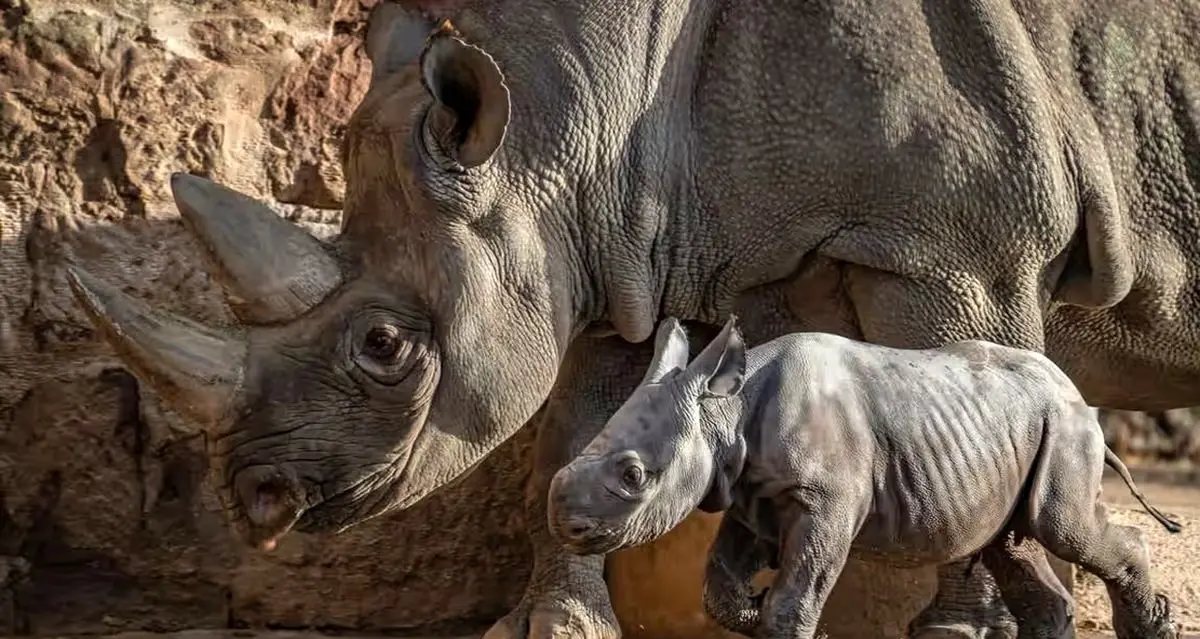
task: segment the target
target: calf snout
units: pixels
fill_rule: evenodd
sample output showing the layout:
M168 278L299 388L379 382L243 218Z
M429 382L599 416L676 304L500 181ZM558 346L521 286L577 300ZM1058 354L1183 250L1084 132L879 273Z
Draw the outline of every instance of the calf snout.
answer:
M240 472L234 482L234 495L238 506L245 515L248 524L247 541L266 550L273 549L278 538L287 532L299 517L303 509L304 500L299 482L288 473L278 468L258 467Z
M593 533L597 530L599 523L594 519L583 517L569 517L563 521L560 527L563 536L572 541L580 541L585 540Z
M628 506L620 501L612 499L606 484L604 459L583 458L575 460L558 472L552 480L548 495L548 522L551 533L559 544L571 552L585 554L601 552L612 544L622 522L628 515Z

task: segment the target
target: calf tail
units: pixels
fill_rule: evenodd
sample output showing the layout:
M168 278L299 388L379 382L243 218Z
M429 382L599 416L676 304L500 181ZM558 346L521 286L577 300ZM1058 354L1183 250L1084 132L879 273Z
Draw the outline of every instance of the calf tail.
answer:
M1167 517L1156 508L1148 504L1140 490L1136 487L1125 465L1109 447L1105 446L1105 463L1117 472L1130 491L1146 511L1170 533L1179 533L1182 529L1181 524Z

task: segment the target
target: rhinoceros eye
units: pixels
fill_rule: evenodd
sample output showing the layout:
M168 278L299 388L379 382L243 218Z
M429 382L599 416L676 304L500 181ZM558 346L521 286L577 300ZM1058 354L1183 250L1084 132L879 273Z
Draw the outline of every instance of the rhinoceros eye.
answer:
M643 486L645 482L645 471L639 464L631 464L623 470L621 479L625 488L631 492L640 490Z
M379 326L372 328L366 333L362 349L364 354L376 360L385 362L393 359L401 348L401 340L398 330L391 326Z

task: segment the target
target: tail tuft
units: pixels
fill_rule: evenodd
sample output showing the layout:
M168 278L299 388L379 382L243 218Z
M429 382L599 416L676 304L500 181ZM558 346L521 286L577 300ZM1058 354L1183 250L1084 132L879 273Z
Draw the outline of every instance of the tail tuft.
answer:
M1182 531L1182 524L1168 517L1156 508L1148 503L1141 491L1137 489L1126 467L1111 449L1106 446L1105 463L1117 472L1132 494L1147 512L1170 533L1175 534Z
M1182 531L1182 524L1174 520L1167 517L1160 512L1154 518L1159 521L1168 532L1175 534Z

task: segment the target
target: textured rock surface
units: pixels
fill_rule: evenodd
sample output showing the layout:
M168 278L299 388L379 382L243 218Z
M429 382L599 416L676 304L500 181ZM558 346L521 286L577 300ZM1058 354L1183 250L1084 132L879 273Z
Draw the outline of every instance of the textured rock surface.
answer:
M368 0L0 0L0 634L61 634L237 626L456 629L490 621L517 603L528 572L529 550L520 526L520 466L530 435L520 434L461 484L408 513L380 519L333 538L291 537L270 557L250 553L233 541L207 485L201 438L119 365L71 299L64 282L64 262L74 258L137 297L216 325L232 319L171 204L166 178L175 170L201 174L257 196L322 236L336 232L343 183L336 155L343 124L365 90L370 69L359 43ZM699 574L703 547L686 566L653 549L623 554L624 574L671 589L679 605L648 609L614 594L629 628L697 627L696 591L677 588L687 573ZM1159 418L1117 413L1110 436L1126 452L1160 450L1197 456L1196 430L1187 411Z
M342 125L365 91L370 67L359 46L366 5L356 0L302 2L235 0L213 2L0 0L0 419L0 635L262 625L379 628L462 626L501 615L520 598L530 553L520 527L520 477L505 471L519 467L526 443L519 437L458 487L407 514L377 520L336 538L290 538L270 557L246 551L232 539L206 482L202 439L127 373L94 334L65 287L63 261L73 257L135 295L218 325L232 319L183 230L166 186L173 170L205 175L265 199L322 236L335 231L342 183L337 152Z

